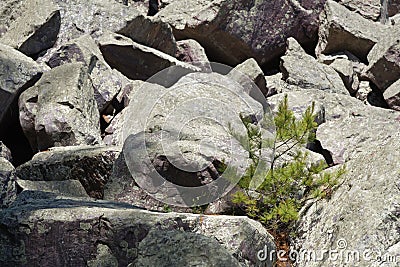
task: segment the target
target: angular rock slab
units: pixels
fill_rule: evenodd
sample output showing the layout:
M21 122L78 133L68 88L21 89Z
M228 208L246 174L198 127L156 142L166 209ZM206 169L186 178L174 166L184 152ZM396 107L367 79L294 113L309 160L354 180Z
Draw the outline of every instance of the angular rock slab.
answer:
M0 264L7 266L15 266L27 264L46 266L84 266L92 264L104 254L114 264L118 266L148 266L158 262L162 266L172 266L177 263L187 266L194 260L202 266L251 266L273 266L274 260L267 260L262 262L257 259L257 252L266 248L269 252L275 249L272 238L260 224L246 217L212 216L172 213L152 213L136 209L112 202L97 202L83 201L79 199L39 199L19 206L15 206L0 213L0 223L2 227L0 231Z
M377 0L334 0L337 2L342 5L346 7L350 10L355 12L359 14L365 18L370 20L377 21L379 18L381 14L381 2L383 1Z
M191 207L196 198L195 194L203 194L198 201L205 205L212 202L217 195L223 193L233 183L236 176L232 175L231 180L219 179L224 168L233 169L239 174L246 169L248 162L248 154L240 142L240 136L244 138L247 134L239 115L252 120L256 125L261 123L269 109L249 95L244 88L231 77L215 73L191 73L183 77L171 87L167 88L152 84L148 84L139 90L128 107L123 134L125 159L135 181L145 190L159 200L175 206ZM173 76L170 70L165 70L164 74ZM145 95L152 95L152 98L146 98ZM154 77L162 80L164 76Z
M172 66L177 66L181 67L183 71L192 72L199 70L199 69L191 65L184 63L169 55L155 49L139 44L124 36L116 34L109 33L103 35L99 41L100 49L106 61L111 67L116 69L130 79L135 80L146 80L161 71Z
M40 151L56 146L63 146L87 144L95 144L101 142L99 124L99 115L93 92L93 88L88 78L88 71L87 67L80 63L70 63L55 68L44 74L35 86L30 88L22 94L19 100L20 116L21 125L34 151Z
M16 197L17 192L15 183L16 177L14 173L15 170L14 167L9 161L2 157L0 157L0 210L7 207L12 204Z
M258 86L259 90L265 95L269 94L268 93L266 81L264 74L262 70L258 64L255 59L249 59L236 66L228 75L235 80L245 88L250 88L253 86L247 81L250 81ZM242 77L244 75L247 77Z
M277 57L284 52L285 41L289 36L293 36L303 44L310 43L316 39L318 28L318 17L323 7L325 0L309 1L296 1L290 0L245 2L238 0L220 0L206 1L191 0L187 1L173 1L156 15L164 21L170 23L174 30L174 34L177 39L186 39L191 38L197 40L206 50L212 60L231 65L237 65L249 58L255 58L260 65L264 65Z
M88 35L84 35L72 41L71 42L48 54L46 60L47 64L52 68L68 63L77 62L83 63L90 68L89 78L94 88L94 95L100 113L103 112L112 101L115 96L129 83L129 79L128 79L116 70L112 69L105 61L95 41Z
M211 72L211 66L209 62L209 60L203 47L195 40L191 39L186 39L188 40L183 40L177 41L177 50L175 56L178 60L185 62L191 63L201 68L202 71L207 72Z
M367 106L360 101L352 97L339 94L334 94L316 90L310 90L305 92L301 91L287 92L288 99L295 108L295 114L303 110L308 106L315 102L318 112L318 106L322 107L324 116L324 120L317 130L317 138L321 143L323 148L328 150L332 153L334 164L341 164L358 157L359 153L365 151L373 151L377 147L384 146L387 139L394 138L399 135L398 127L400 126L399 115L396 111ZM285 94L279 94L269 98L268 101L273 107L274 103L279 103Z
M171 56L175 56L177 49L177 45L172 29L169 24L164 22L157 18L142 16L137 16L137 17L128 22L126 26L117 32L117 33L128 37L134 41L141 44L155 49L163 52Z
M321 54L327 54L344 51L346 50L352 53L366 63L368 54L375 44L386 36L387 34L388 27L381 24L372 22L353 12L332 0L327 0L324 10L321 14L320 18L319 37L318 44L316 48L316 52L317 56Z
M324 251L331 251L336 250L345 256L334 261L337 266L396 266L394 259L398 260L400 256L399 243L400 238L399 227L400 194L399 173L400 165L398 160L400 156L400 146L397 137L386 139L383 145L378 145L371 149L363 150L356 159L350 160L347 164L347 173L343 178L343 184L335 191L330 199L312 203L302 210L300 219L297 226L297 233L294 243L296 250L314 251L320 261L306 260L299 262L297 266L332 266L333 262L320 254ZM347 252L352 253L349 259Z
M114 147L106 147L100 146L98 147L84 146L82 147L74 147L56 148L46 152L42 152L35 155L32 160L18 167L16 173L20 179L34 181L57 181L78 180L85 189L89 196L99 199L103 198L103 187L107 182L111 174L114 162L118 156L121 149Z
M39 79L40 75L45 71L49 69L38 64L31 59L20 52L8 46L0 44L0 123L2 122L7 110L15 99L26 89Z
M281 66L280 66L283 76L284 81L295 90L300 89L317 89L328 92L335 93L339 93L348 95L349 93L344 85L342 80L336 71L329 66L318 62L311 56L305 53L304 49L300 45L294 38L287 39L288 47L285 55L281 59Z
M9 161L11 162L12 161L12 157L11 152L4 144L1 140L0 142L0 158L4 158Z
M389 107L395 110L400 111L400 80L399 80L393 84L387 89L386 90L383 95Z
M128 22L140 15L140 13L134 8L129 8L113 0L53 0L60 8L61 18L62 24L61 22L60 32L55 47L58 47L67 43L85 34L90 34L95 40L105 32L108 31L116 31L120 30L126 26Z
M1 20L5 20L2 25L6 25L5 33L0 38L0 42L13 47L25 54L32 57L36 57L41 53L52 47L55 43L60 29L61 19L59 7L50 0L28 0L24 1L11 3L10 7L6 5L3 15L10 12L8 17L0 19Z
M69 198L67 197L78 198L89 198L84 188L80 182L76 180L56 181L37 181L25 180L17 179L16 183L18 190L24 193L25 199L29 194L34 195L39 192L42 193L50 193L47 195L54 195L58 197L62 197ZM18 197L19 201L21 200L20 194Z
M391 36L386 40L379 43L374 48L369 55L370 64L368 69L367 74L371 81L383 92L391 85L395 82L400 78L400 38L398 38L398 34L400 34L400 28L397 28Z

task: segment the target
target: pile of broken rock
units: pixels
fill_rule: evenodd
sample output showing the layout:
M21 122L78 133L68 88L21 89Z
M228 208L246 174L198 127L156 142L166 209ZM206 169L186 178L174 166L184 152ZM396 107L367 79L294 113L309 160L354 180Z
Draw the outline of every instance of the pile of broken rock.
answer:
M163 90L162 85L150 85L145 81L167 67L178 66L194 75L197 70L208 71L212 61L229 65L248 76L259 87L273 110L287 93L290 107L296 114L300 114L314 101L316 105L318 128L317 137L323 149L331 154L331 165L346 164L348 170L343 182L331 199L312 203L302 210L292 248L308 250L335 250L339 240L345 240L348 251L377 251L400 259L400 37L400 2L375 0L257 1L227 0L162 0L161 10L155 16L147 17L147 1L85 0L3 0L0 8L0 266L273 266L274 257L261 262L257 254L267 246L269 252L275 249L274 240L259 223L244 217L200 215L192 214L193 210L172 207L173 212L163 213L165 205L150 197L136 185L121 153L123 144L123 126L141 131L137 125L142 119L139 112L135 121L124 119L129 115L132 119L132 110L139 110L152 95L147 93L137 94L145 83L154 92ZM326 257L317 262L299 262L298 266L332 266ZM378 258L360 259L360 266L379 266ZM209 205L209 213L222 213L219 201ZM315 155L316 160L322 160L317 148Z

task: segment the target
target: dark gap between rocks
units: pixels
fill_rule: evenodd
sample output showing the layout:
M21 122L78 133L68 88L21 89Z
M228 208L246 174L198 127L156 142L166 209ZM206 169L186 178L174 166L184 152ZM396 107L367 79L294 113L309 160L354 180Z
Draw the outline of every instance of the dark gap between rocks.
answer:
M332 153L328 150L323 148L321 142L317 139L307 144L306 148L316 153L321 154L324 158L328 166L334 166L335 164L333 160Z

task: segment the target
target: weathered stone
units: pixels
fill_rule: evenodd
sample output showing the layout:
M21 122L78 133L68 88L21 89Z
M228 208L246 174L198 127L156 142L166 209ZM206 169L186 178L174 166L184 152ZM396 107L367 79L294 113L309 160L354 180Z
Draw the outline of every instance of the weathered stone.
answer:
M400 80L398 80L388 88L386 90L383 95L386 101L390 108L400 111Z
M358 91L360 82L357 74L354 68L353 62L348 59L349 58L343 57L337 57L329 66L333 68L340 76L341 77L344 84L349 92L353 95Z
M267 97L272 96L279 93L282 93L282 88L283 88L285 83L282 79L283 76L282 73L275 73L277 74L266 76L265 76L267 87L268 92Z
M0 156L1 158L5 158L7 160L11 162L12 161L12 157L11 152L4 144L1 140L0 143Z
M14 167L9 161L2 157L0 157L0 210L4 208L6 208L15 200L17 192L15 184L16 177L14 173Z
M52 68L68 63L77 62L81 62L90 68L89 76L94 89L94 96L96 100L99 111L103 112L111 102L116 95L123 88L129 83L128 79L116 70L110 68L105 61L95 41L88 35L83 35L70 43L62 46L56 51L48 55L47 64Z
M85 189L89 196L100 199L103 197L103 188L111 174L113 164L119 154L120 148L112 147L101 147L82 146L78 147L73 147L55 148L47 152L42 152L35 155L32 160L18 167L15 174L21 179L35 181L56 181L79 180L82 185Z
M84 0L53 0L60 8L62 24L61 22L60 32L55 46L58 47L67 43L81 36L81 35L90 34L96 41L105 31L118 31L125 27L128 22L140 15L140 13L134 8L130 8L121 4L120 4L113 0L92 0L88 1Z
M56 146L62 146L86 144L95 144L100 142L99 115L93 93L93 89L88 78L88 69L82 63L71 63L57 67L44 74L34 87L30 88L21 95L19 103L21 124L26 135L29 139L33 150L37 151L44 150Z
M9 12L7 17L0 18L3 28L1 31L5 32L0 38L0 42L13 47L25 54L32 57L36 57L41 53L52 47L56 41L60 28L61 20L59 8L50 0L28 0L24 1L18 1L12 2L3 9L3 14Z
M355 12L359 14L365 18L371 20L376 21L379 19L381 11L381 0L334 0L337 2L346 7L350 10Z
M241 84L244 88L248 88L252 86L250 83L256 84L263 94L266 95L268 94L267 86L264 74L262 70L254 59L249 59L235 67L228 75L229 76ZM243 75L246 76L247 77L243 77Z
M384 38L389 27L383 25L379 23L372 22L349 10L332 0L327 0L324 11L321 14L320 18L321 24L319 30L319 37L318 44L316 48L316 52L317 56L323 53L328 54L344 51L346 50L352 53L366 63L368 54L374 45L382 38Z
M0 264L7 266L15 266L27 264L45 266L67 265L82 266L91 265L103 255L113 264L118 260L118 266L148 266L155 262L160 266L171 266L175 263L181 263L187 265L194 261L202 266L208 266L214 263L218 266L273 266L276 257L261 262L257 257L258 251L265 249L270 252L275 249L272 238L261 224L245 217L218 216L212 216L172 213L153 213L136 209L114 202L94 202L71 199L40 199L4 210L0 214L1 231L0 240ZM104 247L99 248L99 244L107 244L109 250ZM57 241L57 246L49 245ZM180 260L186 259L185 264ZM209 251L219 252L214 254Z
M344 85L340 77L333 68L317 61L311 56L306 54L302 47L297 42L294 38L288 38L288 46L286 54L281 58L281 70L283 75L283 79L289 86L288 90L309 89L317 89L330 92L345 94L349 94Z
M189 73L198 70L193 66L182 62L160 51L136 43L130 39L121 35L109 33L103 36L100 41L100 49L106 61L111 67L116 69L129 78L133 80L146 80L160 71L172 66L178 66Z
M171 56L175 56L177 49L177 44L171 28L168 24L164 22L157 18L151 17L142 16L138 16L128 22L126 26L117 32L117 33L125 36L130 38L134 41L138 43L155 49L165 53Z
M20 192L27 191L37 191L49 193L59 196L64 197L78 197L87 198L88 196L85 190L80 182L76 180L54 181L37 181L25 180L17 179L16 184Z
M396 266L394 259L399 258L398 240L400 239L399 226L399 193L400 165L398 160L400 153L399 136L398 132L390 137L380 135L386 130L376 131L379 129L364 128L365 125L352 121L351 126L360 125L358 132L371 132L370 136L374 135L379 136L380 142L369 140L370 148L356 148L361 151L357 157L347 162L347 174L342 178L343 182L330 198L307 205L303 210L297 228L297 235L294 240L294 247L298 250L312 251L317 253L313 260L305 259L298 262L298 266L332 266L332 260L322 256L323 251L330 251L337 250L345 256L337 258L334 262L339 266L353 265L366 266ZM397 130L400 122L387 122L386 124L397 123ZM342 134L342 128L334 132ZM356 143L356 140L352 140L347 143ZM315 257L321 260L316 261Z
M30 58L18 51L8 46L0 44L0 123L1 123L8 109L14 100L26 89L37 81L41 75L47 68L36 63Z
M166 89L151 84L140 90L128 107L128 112L125 121L124 137L125 141L124 148L125 158L135 180L145 182L152 192L160 190L161 197L169 195L164 190L172 192L175 188L168 186L163 187L157 184L147 184L153 174L152 170L157 170L164 180L177 185L193 187L208 184L220 176L219 170L222 162L228 163L240 172L248 160L248 156L244 149L227 129L231 127L239 134L245 135L243 124L240 120L239 114L254 119L255 123L260 122L264 114L264 109L262 105L247 94L235 81L217 73L192 73L182 78L173 87ZM188 201L178 194L175 199L183 205ZM146 141L146 152L142 151L144 137ZM199 140L207 140L206 142L199 145ZM145 95L152 95L151 99L143 97ZM179 138L175 139L175 133L179 133ZM183 159L181 151L185 151ZM182 125L184 121L188 124Z
M367 73L368 76L379 89L383 92L391 85L400 78L400 38L397 37L400 32L400 28L391 35L391 36L381 42L377 44L368 56L370 63Z
M202 71L207 72L211 71L211 66L209 62L209 60L203 47L195 40L191 39L189 39L185 40L177 41L177 51L175 57L179 60L185 62L191 63L201 68Z
M245 2L238 0L220 0L206 1L190 0L188 1L173 1L156 15L164 21L170 23L174 30L174 34L177 39L185 39L192 38L197 40L206 50L212 60L231 65L237 65L249 58L255 58L260 65L264 65L277 57L284 52L285 40L291 35L304 45L312 43L316 39L318 24L318 16L322 9L325 0L309 1L296 1L290 0Z

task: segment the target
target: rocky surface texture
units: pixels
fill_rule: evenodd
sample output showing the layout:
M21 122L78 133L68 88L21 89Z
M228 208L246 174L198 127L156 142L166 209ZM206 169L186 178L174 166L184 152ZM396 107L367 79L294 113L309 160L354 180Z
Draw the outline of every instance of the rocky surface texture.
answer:
M214 196L222 192L214 183L228 170L233 172L230 178L245 170L248 162L248 152L237 134L247 134L238 114L255 125L265 125L270 110L274 115L281 100L287 95L290 108L297 118L314 102L318 128L315 143L302 147L302 151L312 150L310 162L326 161L332 171L346 163L347 171L336 190L327 199L309 202L302 210L287 250L314 252L316 258L298 258L287 264L302 266L399 266L400 257L400 0L287 0L265 1L225 0L161 0L156 14L148 16L149 0L5 0L0 2L0 266L276 266L276 253L262 261L263 253L273 251L281 245L261 224L246 217L221 215L231 208L228 194L199 208L187 203L202 203L202 196L185 195L186 190L204 186L208 195ZM324 251L352 252L333 261ZM238 187L222 184L223 189L235 191ZM272 129L264 126L263 135Z

